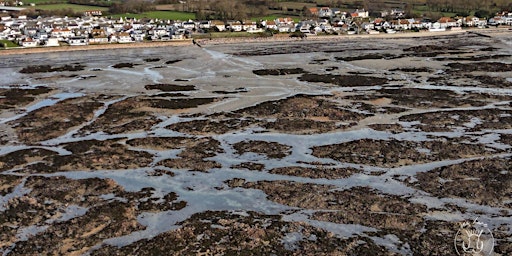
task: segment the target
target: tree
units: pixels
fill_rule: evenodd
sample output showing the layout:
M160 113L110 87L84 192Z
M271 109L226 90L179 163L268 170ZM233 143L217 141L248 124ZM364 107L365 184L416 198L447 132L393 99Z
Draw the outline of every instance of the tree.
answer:
M484 10L480 9L482 10L478 10L475 12L475 16L479 18L487 18L491 16L489 11L488 10Z
M408 4L405 4L404 8L404 12L406 17L410 18L414 16L413 7L412 9L412 4L406 3Z
M109 8L109 12L113 14L124 13L141 13L147 11L153 10L154 6L151 4L143 0L126 0L117 3L113 3Z

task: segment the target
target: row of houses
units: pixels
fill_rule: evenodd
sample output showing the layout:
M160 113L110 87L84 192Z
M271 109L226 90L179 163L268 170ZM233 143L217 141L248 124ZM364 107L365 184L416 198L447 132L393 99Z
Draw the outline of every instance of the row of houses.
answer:
M335 33L378 33L378 31L395 31L417 29L429 29L433 31L466 26L480 27L490 25L512 25L512 13L504 12L488 20L475 17L444 17L436 21L400 18L391 20L380 18L370 19L365 12L357 10L356 15L341 15L330 18L316 18L297 22L290 18L278 18L274 20L266 20L258 22L250 20L240 21L227 21L211 20L195 21L191 20L185 21L160 20L156 19L109 19L105 17L91 16L85 16L80 18L58 17L39 17L35 19L29 19L25 16L12 17L8 16L0 16L0 40L11 40L24 47L45 46L57 46L62 44L77 45L115 43L129 43L146 40L164 41L169 40L185 39L194 33L203 33L214 30L221 31L249 32L254 33L271 30L283 33L289 33L298 31L309 34L317 34L322 32Z
M24 16L19 16L15 18L5 16L0 18L0 40L8 40L13 41L24 47L45 46L58 46L64 43L71 45L79 45L113 43L129 43L146 40L162 40L184 39L190 32L182 27L188 22L177 22L154 20L120 19L111 20L104 17L91 17L85 16L81 18L55 17L28 19Z

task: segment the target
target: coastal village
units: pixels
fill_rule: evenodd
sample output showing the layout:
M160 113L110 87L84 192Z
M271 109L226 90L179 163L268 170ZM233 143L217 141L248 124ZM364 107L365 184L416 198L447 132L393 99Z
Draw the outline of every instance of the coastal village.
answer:
M269 35L278 34L285 34L305 36L326 35L374 34L387 33L399 33L407 31L431 31L460 30L466 27L473 27L484 28L492 26L512 26L512 12L506 11L496 13L494 17L486 19L473 16L465 17L443 17L438 20L420 19L406 19L403 11L396 9L383 11L380 18L370 17L368 11L362 10L355 10L351 12L343 12L336 8L322 7L308 9L314 19L297 21L286 17L260 21L246 20L241 21L199 20L190 20L184 21L172 20L122 18L109 18L102 16L102 12L93 10L84 12L82 17L39 17L35 19L31 19L26 16L16 14L23 8L0 6L0 40L8 40L21 47L48 47L119 43L123 44L147 41L163 41L191 39L195 35L201 35L207 39L210 32L238 32Z

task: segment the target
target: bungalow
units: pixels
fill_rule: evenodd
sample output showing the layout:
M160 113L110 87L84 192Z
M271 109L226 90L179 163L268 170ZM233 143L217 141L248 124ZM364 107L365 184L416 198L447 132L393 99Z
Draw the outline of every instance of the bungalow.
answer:
M319 11L319 17L321 17L328 18L333 16L333 14L332 10L328 7L321 7Z
M160 37L160 41L167 41L171 40L171 36L169 34L165 34L167 35L164 35ZM137 40L136 38L135 40Z
M24 33L25 35L34 36L36 35L38 31L37 26L33 25L29 26L25 26L24 31Z
M67 43L72 46L77 46L88 45L88 38L84 36L75 36L68 38Z
M381 18L378 18L373 21L374 27L374 28L378 30L382 29L386 29L391 28L391 24L387 21Z
M271 20L270 21L266 21L262 22L267 29L276 30L278 29L278 27L275 21Z
M361 28L366 31L368 32L375 29L375 27L374 23L367 22L363 22L361 25Z
M0 39L4 39L7 38L7 35L10 30L11 29L2 24L0 24Z
M296 31L296 29L294 25L285 24L281 24L277 26L277 30L281 33L287 33L292 32L292 33Z
M232 31L239 32L243 30L243 26L241 22L239 21L231 21L233 22L228 22L229 26L229 27Z
M22 34L20 30L18 29L10 29L7 35L7 38L8 40L17 38L21 36Z
M419 20L416 20L414 18L411 24L411 28L414 29L423 29L425 28L423 23ZM410 20L409 20L410 22L412 21Z
M479 18L474 16L468 16L463 19L463 23L461 23L465 26L473 27L477 25L476 24L479 20Z
M196 26L195 22L191 21L186 21L188 22L183 22L182 27L185 29L192 30L196 28Z
M211 21L207 20L202 20L204 21L200 21L199 24L199 28L204 29L209 29L213 26L212 25Z
M363 8L362 10L356 9L355 11L351 12L351 17L354 18L368 18L369 16L369 12L364 10Z
M132 37L130 36L131 35L125 32L122 32L118 34L118 43L132 43L133 41Z
M478 22L477 23L477 27L482 27L487 26L488 23L486 19L484 18L480 18Z
M178 32L176 32L172 34L171 37L172 40L181 40L185 39L185 37L184 33Z
M320 16L319 15L319 9L316 7L310 7L312 8L308 8L308 12L311 16L316 17Z
M411 23L406 19L400 19L392 21L392 22L394 29L399 30L410 30L411 28Z
M84 16L102 16L102 11L100 10L91 10L87 11L84 11Z
M457 22L453 18L447 17L443 17L439 19L438 22L440 24L440 28L456 27L457 26Z
M66 28L67 29L53 29L51 32L51 37L55 37L60 39L58 40L63 40L67 38L71 37L75 35L72 31Z
M159 27L153 30L153 35L157 36L155 37L160 37L164 35L168 35L169 33L169 31L165 28L163 27Z
M380 12L381 17L387 17L389 16L396 19L401 18L405 16L405 12L403 10L399 9L393 9L389 10L384 10Z
M444 31L446 30L446 27L442 27L441 23L437 22L434 23L433 22L429 28L429 31L433 32Z
M80 25L76 22L74 21L72 21L68 23L64 26L68 28L67 29L71 30L80 29L81 27L85 27L82 25L84 24Z
M505 24L508 25L512 26L512 17L506 17L505 20Z
M310 33L312 29L318 26L317 22L315 21L310 20L306 21L302 21L298 24L297 28L298 28L300 32L306 33Z
M422 27L422 28L429 29L432 27L432 22L428 19L422 19L420 23L421 23Z
M38 42L34 40L30 37L25 38L22 42L22 46L25 47L34 47L38 46Z
M331 8L331 13L332 11L333 16L341 15L342 13L340 9L338 8Z
M145 37L145 33L144 33L140 30L136 30L138 31L134 31L131 35L131 37L132 37L134 41L139 42L140 42L144 41ZM170 38L170 36L168 32L161 37L166 36Z
M211 26L217 29L217 30L223 32L221 31L226 31L226 24L222 21L218 20L214 20L211 22Z
M89 44L105 44L109 43L108 37L105 35L95 35L90 38L89 39Z
M183 34L174 34L171 36L171 40L181 40L185 39L185 35Z
M44 45L44 46L49 47L60 46L58 38L51 37L47 39Z
M119 31L123 28L124 24L124 23L121 18L120 20L113 23L112 26L113 27L115 31Z
M36 35L40 40L44 40L48 39L48 34L45 30L41 29L36 33Z
M323 20L318 22L319 26L320 29L321 27L321 30L326 31L332 31L332 26L329 21L325 20Z
M11 22L10 26L12 29L19 30L23 29L25 25L24 23L17 21L12 23Z
M274 20L277 26L282 25L294 25L294 22L292 18L287 17L285 18L278 18Z
M488 24L493 25L502 25L506 23L506 21L505 17L496 16L494 17L489 19Z
M143 24L139 21L134 20L131 24L131 25L134 30L138 30L142 28L143 26Z
M332 31L342 32L346 32L348 29L348 25L343 23L334 23L332 29L334 30Z
M254 21L248 20L244 20L242 26L242 30L248 31L252 31L257 29L257 23Z

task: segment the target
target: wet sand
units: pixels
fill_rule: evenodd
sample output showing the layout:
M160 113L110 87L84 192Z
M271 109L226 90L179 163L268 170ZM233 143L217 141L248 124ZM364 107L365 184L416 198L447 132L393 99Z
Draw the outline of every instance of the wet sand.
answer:
M140 42L123 44L105 44L81 46L46 47L27 48L19 47L21 48L0 50L0 55L23 54L54 52L66 52L73 51L96 50L114 49L137 48L159 47L178 46L186 46L192 44L192 40L175 40L177 41L159 42L148 42L144 43ZM439 36L460 33L465 33L468 31L462 30L460 31L427 32L387 34L383 33L375 35L353 35L331 36L310 36L305 40L335 41L348 39L375 38L392 38L415 37L422 37ZM288 36L274 36L276 37L264 38L222 38L210 40L211 39L202 39L197 41L200 45L243 43L266 42L276 42L299 41L304 39L291 38ZM500 30L505 32L505 29ZM495 32L497 30L491 30Z
M462 236L470 227L461 228L461 222L478 220L488 225L481 240L498 254L511 254L512 150L512 61L511 34L507 31L489 32L485 36L475 33L447 33L421 37L393 36L374 41L364 37L348 37L337 40L295 40L286 42L204 43L201 48L191 44L178 47L133 47L117 49L2 55L0 90L0 252L9 255L45 254L108 255L184 254L201 255L248 253L271 255L454 255L462 249Z

